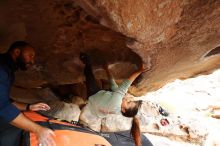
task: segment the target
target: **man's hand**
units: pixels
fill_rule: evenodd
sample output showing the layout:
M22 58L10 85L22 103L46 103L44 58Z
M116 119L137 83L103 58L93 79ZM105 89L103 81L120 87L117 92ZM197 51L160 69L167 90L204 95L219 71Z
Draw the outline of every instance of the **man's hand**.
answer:
M41 110L45 111L50 110L50 108L47 104L43 103L39 103L35 104L31 104L30 106L30 110L33 111L37 111Z
M54 139L56 135L55 135L54 131L51 131L53 130L47 128L41 127L41 128L37 130L36 134L39 144L39 145L44 146L56 146L55 140Z
M56 146L54 138L55 137L55 133L50 129L43 127L37 124L29 119L21 113L10 123L13 125L19 128L23 129L27 131L33 132L36 136L38 140L39 144L39 145L44 146Z

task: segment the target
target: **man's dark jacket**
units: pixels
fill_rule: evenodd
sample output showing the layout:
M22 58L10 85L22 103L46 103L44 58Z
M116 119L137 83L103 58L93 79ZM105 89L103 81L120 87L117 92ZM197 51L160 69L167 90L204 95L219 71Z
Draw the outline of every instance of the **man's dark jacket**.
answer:
M17 68L15 63L12 58L9 54L5 53L6 54L0 54L0 120L3 120L7 122L10 122L16 118L20 113L20 112L10 101L10 91L15 78L15 75L14 75Z

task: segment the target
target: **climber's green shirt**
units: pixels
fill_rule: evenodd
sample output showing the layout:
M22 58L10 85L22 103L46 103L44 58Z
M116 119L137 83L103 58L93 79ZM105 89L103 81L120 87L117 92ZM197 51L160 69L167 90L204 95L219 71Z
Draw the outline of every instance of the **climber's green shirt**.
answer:
M132 82L127 79L119 86L115 83L114 79L112 79L110 80L111 84L111 87L112 91L101 90L95 94L89 97L89 100L88 105L91 112L95 115L100 118L103 118L107 116L107 114L113 114L120 113L121 109L122 100L125 95L126 94L128 89Z

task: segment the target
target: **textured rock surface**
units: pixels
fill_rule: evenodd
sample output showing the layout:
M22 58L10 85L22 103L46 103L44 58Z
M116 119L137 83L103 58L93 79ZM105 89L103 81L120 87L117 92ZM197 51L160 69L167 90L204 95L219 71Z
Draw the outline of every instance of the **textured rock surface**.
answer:
M151 142L153 145L154 146L200 146L196 144L194 144L183 142L173 141L167 138L159 136L157 136L149 134L145 134L146 137L147 135L147 137Z
M149 91L155 90L167 83L177 78L186 78L201 73L208 72L220 66L219 61L219 55L213 55L203 58L207 53L218 46L220 42L219 38L220 16L220 0L214 0L203 1L199 0L176 0L178 1L164 0L149 1L143 0L131 0L127 1L105 0L50 0L46 1L42 0L34 0L30 1L18 0L0 1L0 19L3 20L0 24L0 51L4 52L12 41L24 39L33 44L37 51L37 64L33 69L27 73L18 73L17 84L28 88L41 86L49 83L57 85L79 83L83 81L82 69L83 67L78 58L79 52L82 51L88 52L92 57L95 68L99 68L103 61L103 57L108 63L116 65L112 69L117 79L125 78L139 66L142 59L145 63L146 68L151 70L145 73L144 79L138 87L129 91L136 95L140 95ZM96 72L98 78L102 79L106 78L103 71Z
M181 137L179 137L181 140L183 135L188 135L186 139L196 142L202 143L206 146L211 145L209 146L219 145L219 141L217 137L218 133L219 125L219 109L219 92L218 88L220 87L219 76L220 78L220 70L218 70L213 73L209 75L198 76L198 77L182 81L177 79L175 82L168 84L156 92L152 92L148 94L145 97L141 98L154 103L158 103L161 105L171 113L171 115L179 115L175 118L176 117L169 118L171 127L175 127L175 125L179 125L179 129L184 133L182 136L178 134L178 131L174 132ZM168 137L176 139L173 135L171 131L176 130L178 128L173 128L169 130L169 135L166 131L162 134L166 134Z
M78 58L80 51L88 52L92 57L93 63L96 67L100 67L104 58L110 63L118 63L122 65L121 69L128 69L128 72L122 72L115 78L124 78L134 70L133 64L140 64L140 57L129 49L125 44L126 37L121 34L102 26L94 19L73 2L69 0L57 1L53 0L47 1L40 1L36 0L28 2L26 1L21 0L17 1L1 1L1 13L0 17L2 21L0 25L1 35L0 49L3 52L7 49L11 42L24 39L29 41L37 50L36 66L32 70L27 73L18 73L17 84L27 87L37 87L48 83L57 85L78 83L84 80L82 73L83 66ZM100 78L105 78L102 72L96 76ZM123 67L124 62L131 62L127 67L126 63ZM116 73L121 71L116 69Z
M79 2L85 9L88 13L95 14L102 24L113 29L114 30L122 33L130 38L127 43L127 46L142 57L147 66L151 67L151 70L145 74L145 80L139 89L132 91L136 92L153 90L170 81L176 78L186 78L196 74L212 70L214 68L219 67L219 56L204 59L205 54L219 45L219 39L220 31L219 33L220 11L220 2L216 0L203 1L197 0L190 1L186 0L182 1L182 0L173 1L167 0L160 0L152 1L140 0L138 1L134 0L124 1L126 0L119 1L115 0L111 1L105 0L84 0L83 2Z

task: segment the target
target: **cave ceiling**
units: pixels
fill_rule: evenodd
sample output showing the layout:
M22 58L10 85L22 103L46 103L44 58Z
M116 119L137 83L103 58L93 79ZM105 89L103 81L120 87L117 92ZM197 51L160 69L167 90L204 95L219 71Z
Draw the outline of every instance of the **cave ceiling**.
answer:
M59 85L80 83L84 81L83 70L83 65L78 58L80 52L86 52L90 55L97 79L106 79L105 72L101 69L103 64L106 62L110 65L110 69L117 80L126 78L144 62L144 66L149 70L143 74L143 78L139 85L130 89L130 92L136 95L141 95L146 92L156 90L168 83L178 78L183 79L189 78L201 74L207 74L220 67L220 4L220 0L156 0L152 1L148 0L45 0L0 0L0 52L6 51L9 45L16 40L26 40L32 44L36 50L36 65L30 70L25 73L21 72L17 72L16 85L24 87L38 87L48 84L55 84Z

